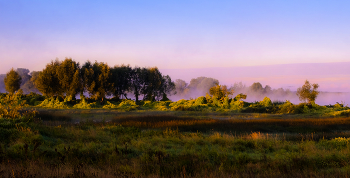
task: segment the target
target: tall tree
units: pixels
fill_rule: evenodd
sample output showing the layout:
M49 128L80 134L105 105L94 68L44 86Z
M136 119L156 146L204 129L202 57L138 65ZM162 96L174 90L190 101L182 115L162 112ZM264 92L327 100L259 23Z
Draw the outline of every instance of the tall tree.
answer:
M144 98L142 99L152 101L164 99L165 101L167 98L167 94L172 94L171 92L175 91L175 85L174 83L168 75L167 76L163 76L160 72L157 67L155 67L151 68L143 69L142 75L144 84L141 88L141 94L143 94Z
M115 67L111 69L112 76L112 80L114 84L114 88L115 88L114 92L113 92L116 97L119 98L123 95L126 99L127 97L127 91L129 91L131 86L131 81L132 73L133 69L128 65L122 65L120 66L113 66Z
M134 93L136 102L140 101L139 100L139 96L144 93L145 93L146 89L147 79L147 74L148 72L146 68L135 67L132 71L131 76L131 89L133 92Z
M152 68L148 68L147 71L146 84L144 90L143 89L144 100L148 100L153 101L157 98L155 97L161 97L163 93L162 92L163 79L162 75L156 66Z
M264 89L264 92L267 93L271 93L272 92L272 88L268 85L266 85Z
M216 100L221 100L223 101L225 97L229 97L228 96L233 94L235 92L231 89L228 89L226 85L217 85L215 86L211 88L210 87L209 93L212 97L213 98L218 99Z
M102 103L106 96L110 96L113 92L114 90L114 86L111 75L111 71L108 65L104 63L95 61L94 65L93 63L92 65L90 61L88 61L82 66L83 82L85 89L89 92L90 96L96 100L100 100Z
M169 75L165 75L167 76L163 76L162 85L162 90L161 88L162 96L162 100L167 100L167 95L177 94L176 93L175 84L171 79Z
M51 97L56 96L61 96L63 92L62 93L62 88L59 81L56 71L60 64L60 62L56 59L55 61L51 61L51 63L47 64L45 69L39 73L34 82L37 89L45 96Z
M176 94L179 95L183 95L185 90L186 89L188 85L185 81L180 79L176 79L175 82L175 86Z
M320 87L319 86L318 84L312 84L312 86L308 80L306 80L304 85L301 87L297 89L297 93L296 93L300 100L300 101L304 101L310 104L315 101L319 93L320 92L316 90Z
M70 96L70 97L74 98L75 96L81 89L82 83L81 85L80 68L79 63L76 62L70 58L66 58L64 61L60 62L59 66L56 69L57 76L62 90L62 95L63 93L64 97Z
M205 77L196 77L198 78L191 79L190 84L189 83L188 88L192 91L198 92L203 96L210 88L215 86L219 84L219 81L217 79Z
M18 90L20 89L20 85L22 80L21 76L12 68L6 75L6 77L4 79L5 87L6 91L10 92L8 93L13 93Z
M262 85L260 84L262 83L256 82L254 83L250 86L250 90L254 92L263 92L264 89Z

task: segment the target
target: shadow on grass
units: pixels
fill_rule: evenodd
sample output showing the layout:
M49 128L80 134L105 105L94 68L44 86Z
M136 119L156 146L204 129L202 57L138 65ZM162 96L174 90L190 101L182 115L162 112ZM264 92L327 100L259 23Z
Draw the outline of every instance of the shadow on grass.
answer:
M237 133L257 132L274 133L322 133L347 131L350 126L350 118L323 118L317 119L313 118L299 119L249 119L201 119L190 117L182 117L167 115L158 115L156 116L143 116L117 117L113 118L111 122L123 125L124 126L130 126L142 128L166 128L179 129L180 131L195 132L208 132L213 131Z

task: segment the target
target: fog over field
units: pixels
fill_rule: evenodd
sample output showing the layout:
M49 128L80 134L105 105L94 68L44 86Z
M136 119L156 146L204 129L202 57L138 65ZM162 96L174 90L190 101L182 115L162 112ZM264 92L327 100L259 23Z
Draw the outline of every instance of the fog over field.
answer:
M234 67L220 68L199 68L177 69L159 69L163 75L169 75L176 86L176 94L169 95L168 98L174 101L182 99L189 99L204 96L209 93L209 89L218 83L226 86L234 91L232 98L241 93L248 95L245 101L249 102L260 101L267 96L273 101L284 101L288 100L296 105L301 102L296 94L297 89L303 85L306 79L312 84L315 83L319 84L319 94L316 103L320 105L326 105L339 103L350 104L350 70L350 62L343 62L341 63L316 63L294 64L273 65L259 66ZM21 87L24 93L39 92L30 81L30 77L37 72L22 68L18 68L17 70L23 78ZM5 93L4 82L5 74L0 74L0 92ZM129 93L128 98L134 99L133 93ZM256 86L252 87L253 83Z
M307 79L311 83L315 83L319 84L319 91L321 92L316 100L316 103L322 105L332 104L344 102L346 104L350 104L350 82L350 62L340 62L338 63L310 63L288 64L277 65L255 66L238 67L216 68L199 68L177 69L160 69L164 75L170 75L173 80L180 79L190 83L191 79L201 76L217 79L221 85L226 85L229 87L241 82L247 89L255 82L260 82L264 88L267 85L276 90L280 88L291 91L290 93L280 94L259 94L250 93L248 90L236 91L234 95L240 92L247 93L248 95L246 101L252 101L261 100L266 96L270 97L272 101L277 100L282 101L289 100L294 103L298 103L300 102L295 93L298 87L302 86ZM192 98L205 95L205 93L192 91ZM169 97L175 100L179 99L179 96L175 96Z

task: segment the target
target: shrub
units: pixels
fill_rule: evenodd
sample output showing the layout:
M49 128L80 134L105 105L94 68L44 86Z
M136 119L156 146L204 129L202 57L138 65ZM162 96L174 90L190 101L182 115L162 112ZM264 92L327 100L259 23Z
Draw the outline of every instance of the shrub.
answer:
M96 108L97 106L96 102L90 103L87 102L85 98L84 98L80 101L81 102L73 106L73 108L80 109L87 109Z
M295 106L291 102L287 100L286 102L280 105L279 104L279 109L278 113L288 113L286 114L294 113L295 109Z
M130 110L135 110L139 107L136 103L135 101L131 100L123 100L118 106L119 109Z
M207 101L205 97L203 96L199 97L198 97L195 102L196 105L205 104L207 104Z
M271 101L268 97L264 97L264 99L258 103L265 107L267 107L272 106L272 102Z
M144 101L142 105L142 107L148 108L149 109L153 109L157 110L164 111L168 110L169 105L173 102L169 101L157 101L153 102L149 101Z
M20 111L25 105L25 101L21 99L20 95L22 95L18 92L14 94L11 93L2 98L0 104L0 118L4 118L13 119L23 117L23 116L28 117L34 117L36 113L35 111L31 111L22 113Z
M52 97L48 99L45 99L42 103L37 106L40 107L51 108L60 109L65 109L69 108L69 107L66 102L60 102L58 98L58 96L56 99Z
M237 100L235 101L236 100L231 100L230 104L230 108L233 110L239 110L243 109L244 105L244 102L242 101Z
M118 108L118 105L112 104L111 102L107 101L107 104L102 107L105 109L114 109Z

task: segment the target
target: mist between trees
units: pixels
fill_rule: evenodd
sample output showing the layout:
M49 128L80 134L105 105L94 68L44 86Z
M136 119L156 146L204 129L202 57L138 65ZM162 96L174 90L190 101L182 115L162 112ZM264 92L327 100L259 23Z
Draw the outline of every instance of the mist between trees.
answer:
M233 84L228 86L227 85L228 90L233 90L232 98L241 93L245 94L247 95L246 102L251 102L260 101L267 97L273 101L284 102L287 100L295 104L300 103L300 99L297 95L297 91L292 91L288 89L280 88L273 88L268 85L263 86L260 82L256 82L248 86L242 82L237 82ZM205 77L198 77L193 79L188 83L186 81L179 79L175 80L176 91L176 95L169 96L169 99L176 101L182 99L186 99L197 98L201 96L205 96L209 89L217 84L219 84L219 80L213 78ZM317 97L316 102L317 104L324 105L340 103L347 104L348 101L350 101L350 94L342 92L324 92L320 91Z
M158 100L168 100L177 101L181 99L186 99L197 98L201 96L205 96L209 89L219 84L219 80L208 77L200 77L194 78L188 83L180 79L176 79L174 83L169 75L165 76L160 73L157 67L150 68L138 67L133 68L128 65L122 65L111 67L107 64L102 62L93 62L88 61L81 65L71 59L67 58L62 61L57 60L49 62L42 71L30 71L24 68L17 68L15 71L22 77L20 88L26 95L31 92L41 94L47 97L59 97L65 100L67 96L72 99L82 97L88 97L103 102L104 97L105 98L145 100L153 101ZM240 82L226 87L233 92L232 98L238 94L242 93L247 95L246 102L262 101L264 97L268 97L273 101L290 101L293 103L300 103L299 99L295 91L291 91L283 88L274 89L267 85L263 86L260 82L256 82L247 87L244 83ZM316 103L324 105L347 101L350 96L346 93L334 93L320 92ZM4 81L6 74L0 74L0 93L6 93Z
M288 89L286 90L282 88L277 89L273 89L267 84L264 88L261 83L257 82L252 84L251 86L247 86L241 82L233 84L232 86L227 86L228 90L233 90L234 94L233 95L237 94L242 93L247 95L247 100L252 101L259 101L266 97L270 97L276 100L287 98L291 98L296 97L296 92L293 92ZM170 97L170 98L175 100L182 99L186 99L195 98L206 95L210 88L216 86L220 82L216 79L205 77L197 77L199 78L192 79L189 84L182 80L178 78L175 82L176 90L177 95Z
M89 61L85 62L82 66L78 63L71 59L66 58L64 61L55 60L48 63L42 71L36 71L29 73L29 69L18 68L16 71L22 78L20 87L24 93L31 93L29 92L40 93L47 97L58 97L67 100L71 100L80 94L80 97L85 97L84 94L88 94L88 97L103 102L104 98L108 97L118 99L128 99L128 94L132 93L136 101L141 100L139 99L152 101L159 100L167 100L167 95L174 94L175 85L169 76L163 76L159 71L157 67L146 68L144 67L135 67L133 68L128 65L123 65L111 67L105 63L96 61L93 63ZM7 76L3 74L0 79L2 81L0 84L1 92L5 92L4 87L5 89L4 78Z
M209 92L209 89L219 84L219 80L207 77L200 77L192 79L189 84L178 78L174 83L169 76L162 76L157 68L142 68L138 67L132 68L129 66L123 65L110 68L107 64L95 62L96 63L86 62L81 68L78 63L70 59L62 61L53 61L47 65L43 71L35 71L31 72L27 69L21 68L16 69L16 72L22 77L21 88L26 95L31 92L43 94L47 96L62 96L60 97L74 96L83 92L96 99L100 99L113 96L119 98L127 98L149 100L161 100L165 93L171 100L176 101L182 99L189 99L204 96ZM240 82L228 87L229 90L233 90L235 94L243 93L248 95L247 100L256 101L260 101L266 96L273 98L296 98L296 93L282 88L274 89L267 85L264 88L258 81L251 86L247 86ZM0 74L0 92L6 92L4 82L5 74Z

